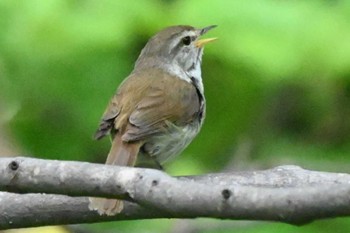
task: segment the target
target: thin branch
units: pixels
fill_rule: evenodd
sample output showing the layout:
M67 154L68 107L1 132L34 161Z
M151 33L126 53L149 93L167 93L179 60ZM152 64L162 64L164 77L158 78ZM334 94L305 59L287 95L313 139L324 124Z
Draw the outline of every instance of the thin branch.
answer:
M0 195L0 229L43 225L64 224L133 219L158 218L184 218L207 217L230 219L259 220L279 221L294 224L304 224L316 219L350 215L350 175L346 174L309 171L295 166L285 166L263 171L212 174L188 177L172 177L161 171L148 169L120 167L78 162L59 161L35 159L18 157L19 158L0 158L0 191L23 193L42 193L61 194L73 196L89 196L116 197L129 201L121 214L112 217L100 216L93 211L88 211L86 198L77 198L55 195L27 194L23 195L6 193Z

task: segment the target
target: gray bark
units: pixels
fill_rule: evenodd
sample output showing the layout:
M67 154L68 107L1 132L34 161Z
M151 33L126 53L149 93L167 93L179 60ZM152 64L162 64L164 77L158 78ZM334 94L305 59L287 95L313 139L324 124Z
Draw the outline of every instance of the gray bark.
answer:
M66 224L133 219L162 218L185 218L208 217L226 219L259 220L279 221L294 224L304 224L317 219L327 218L350 215L350 174L309 171L296 166L285 166L263 171L209 174L200 176L182 177L172 177L161 171L149 169L120 167L80 162L56 161L18 157L18 158L0 158L0 191L7 191L0 194L0 229L47 225ZM87 207L87 198L81 197L71 197L51 194L62 194L72 196L87 196L116 197L120 199L128 200L122 213L112 217L100 216L95 211L89 211ZM7 192L26 193L46 193L51 195L35 194L15 194Z

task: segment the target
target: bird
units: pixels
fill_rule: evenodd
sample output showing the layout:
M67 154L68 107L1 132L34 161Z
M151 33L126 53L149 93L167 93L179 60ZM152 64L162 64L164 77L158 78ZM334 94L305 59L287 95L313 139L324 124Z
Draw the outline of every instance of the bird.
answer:
M205 117L206 104L201 72L201 67L204 45L218 39L214 38L201 39L201 36L217 26L215 25L199 28L187 25L177 25L165 28L160 31L150 38L141 52L130 75L124 79L111 99L103 115L95 135L95 139L100 139L109 134L111 138L111 147L107 157L106 164L120 166L137 166L161 168L164 163L182 152L199 132ZM90 198L89 208L96 211L101 215L115 215L121 212L123 208L123 200L99 198Z

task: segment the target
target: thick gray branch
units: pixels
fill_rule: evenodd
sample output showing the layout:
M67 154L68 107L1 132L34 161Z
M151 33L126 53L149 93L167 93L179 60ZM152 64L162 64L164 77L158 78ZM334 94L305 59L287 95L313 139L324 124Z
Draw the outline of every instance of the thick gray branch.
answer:
M100 216L94 212L88 210L86 198L76 198L58 195L22 194L0 193L0 229L32 226L91 222L132 219L157 218L184 218L207 217L230 219L261 220L268 220L285 222L295 224L303 224L316 219L350 215L350 175L344 174L309 171L295 166L285 166L263 171L213 174L189 177L171 177L161 171L149 169L119 167L86 163L35 159L18 157L19 158L0 158L0 191L23 193L40 193L61 194L73 196L92 196L117 197L129 201L121 214L113 217Z

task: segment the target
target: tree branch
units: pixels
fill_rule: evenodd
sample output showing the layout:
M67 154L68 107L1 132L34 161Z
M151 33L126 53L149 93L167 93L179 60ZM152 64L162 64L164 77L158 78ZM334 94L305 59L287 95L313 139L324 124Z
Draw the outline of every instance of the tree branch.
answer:
M259 220L279 221L294 224L304 224L316 219L350 215L350 175L346 174L309 171L295 166L285 166L263 171L211 174L199 176L183 177L172 177L161 171L150 169L120 167L80 162L56 161L18 157L18 158L0 158L0 191L23 193L40 193L61 194L73 196L90 196L113 197L128 200L122 213L113 217L101 216L87 208L88 203L86 198L76 198L59 195L23 194L0 193L0 229L47 225L66 224L133 219L158 218L184 218L207 217L230 219Z

